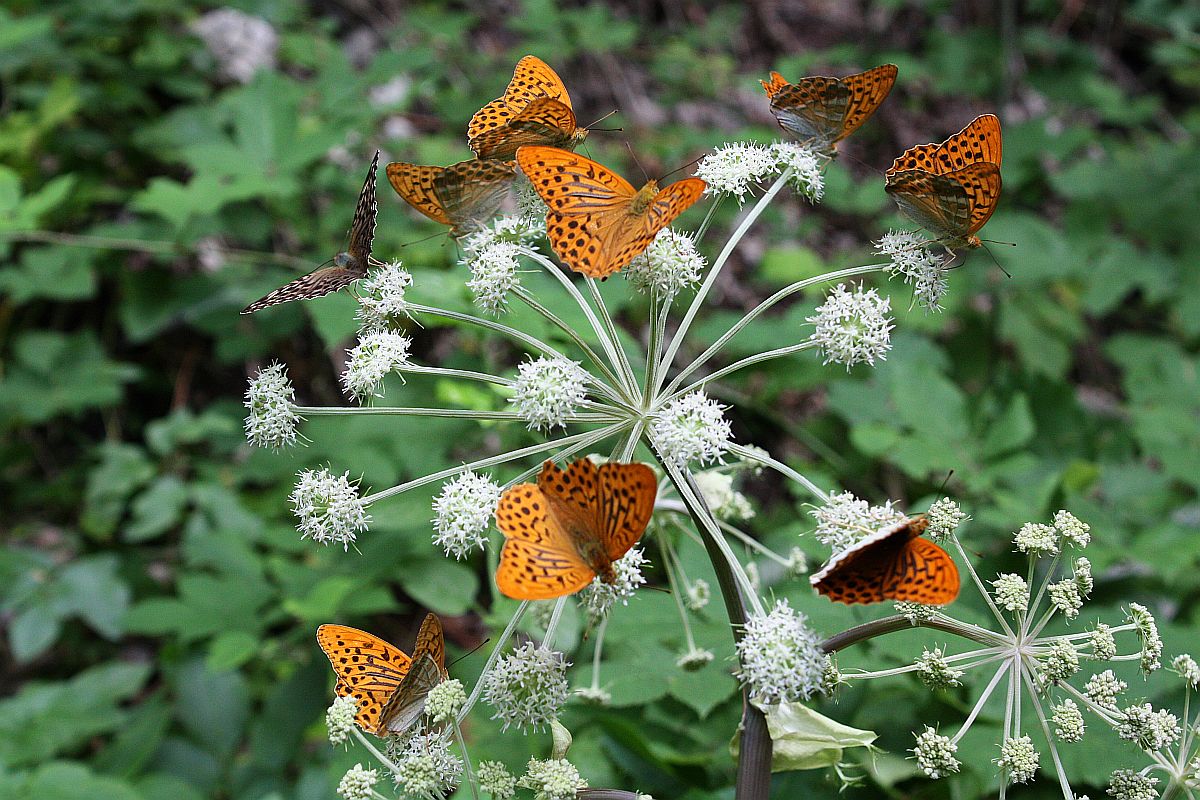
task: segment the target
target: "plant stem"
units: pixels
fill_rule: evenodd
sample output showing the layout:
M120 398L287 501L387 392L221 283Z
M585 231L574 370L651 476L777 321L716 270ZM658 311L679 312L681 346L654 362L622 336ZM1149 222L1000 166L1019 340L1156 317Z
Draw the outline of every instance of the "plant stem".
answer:
M507 644L524 614L530 605L529 601L522 601L517 608L508 624L498 639L495 646L490 654L470 695L456 717L455 724L461 724L483 692L484 679L499 658L501 652Z
M980 630L973 626L969 628L954 620L936 618L911 622L904 615L893 615L855 626L826 639L820 646L825 653L833 653L876 637L890 633L915 627L927 627L946 632L990 646L1001 646L1006 642L1001 638L988 639L978 634Z

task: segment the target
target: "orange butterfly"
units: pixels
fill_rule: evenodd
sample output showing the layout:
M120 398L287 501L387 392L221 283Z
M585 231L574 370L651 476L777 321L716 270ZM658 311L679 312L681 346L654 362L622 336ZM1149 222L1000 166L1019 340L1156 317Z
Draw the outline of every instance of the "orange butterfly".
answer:
M770 100L770 107L780 126L799 140L822 152L834 153L836 143L853 133L871 116L888 95L896 79L898 68L890 63L863 72L841 78L818 76L804 77L790 84L778 72L771 72L770 81L760 81Z
M932 232L950 248L965 246L973 248L981 246L981 240L975 235L993 214L999 198L1001 187L1000 171L1002 148L1000 123L996 115L986 114L978 117L963 129L940 144L924 144L907 149L886 172L885 191L893 197L904 214L924 228Z
M639 191L621 177L599 163L562 149L540 146L525 146L517 151L517 163L550 210L547 216L548 239L565 265L588 276L604 278L621 269L648 247L658 233L700 198L707 185L700 178L686 178L658 191L656 181L650 180Z
M512 159L517 149L525 145L545 145L573 149L586 138L588 130L578 126L567 90L558 75L546 64L535 56L529 55L521 59L503 96L487 104L472 117L468 129L469 145L480 159Z
M417 165L403 162L394 162L387 165L386 170L389 181L399 196L423 214L438 223L450 226L452 236L458 236L495 217L517 174L513 162L474 159L446 167Z
M246 307L240 313L249 314L266 307L299 299L308 299L322 296L336 291L366 276L369 266L381 266L380 262L372 257L371 252L377 216L376 188L376 176L379 152L376 151L359 196L348 237L349 241L347 250L336 254L330 267L322 267L275 290Z
M832 557L819 572L811 576L810 581L819 593L834 601L849 604L862 604L893 600L933 605L944 605L954 600L959 593L960 581L958 570L950 555L936 543L920 537L929 524L924 516L917 516L880 530Z
M335 691L338 696L353 696L359 701L355 722L364 730L380 737L405 731L423 714L427 693L446 676L444 635L438 616L430 613L425 618L418 633L412 658L379 637L354 628L332 624L321 625L317 631L317 640L337 674Z
M496 583L503 595L520 600L542 600L571 594L588 585L597 576L610 583L616 578L611 564L625 555L643 534L653 512L657 488L654 472L644 464L607 463L597 468L591 460L584 458L574 461L565 472L547 459L535 484L518 484L508 489L500 499L495 513L497 526L506 538L496 574Z

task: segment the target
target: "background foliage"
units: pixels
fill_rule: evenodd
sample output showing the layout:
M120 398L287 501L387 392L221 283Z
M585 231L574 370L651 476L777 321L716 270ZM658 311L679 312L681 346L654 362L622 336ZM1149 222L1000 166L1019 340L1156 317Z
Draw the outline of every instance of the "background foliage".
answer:
M0 445L0 619L4 664L0 722L0 796L23 798L324 798L359 753L332 750L319 724L332 681L311 633L321 621L355 623L406 645L425 607L450 617L449 634L461 653L510 608L493 600L482 565L448 563L428 544L429 492L386 503L358 555L316 549L296 536L285 499L297 469L328 462L378 488L529 436L469 421L366 421L309 423L310 446L279 455L250 450L242 441L240 397L248 374L275 357L286 362L306 404L340 404L336 378L353 325L353 300L342 295L242 319L237 309L338 247L370 153L432 164L466 158L463 128L472 111L501 91L518 56L535 52L562 73L584 122L611 112L622 133L594 134L587 151L635 176L626 140L650 174L663 174L725 140L778 136L756 81L768 72L841 74L888 60L901 66L897 90L830 169L824 207L777 202L717 286L725 311L700 332L707 341L774 286L869 258L869 242L898 221L878 173L903 146L941 138L984 110L1005 120L1005 197L986 234L1018 245L990 247L1011 280L978 252L953 277L945 315L909 310L895 284L896 347L882 368L843 373L795 358L732 383L737 436L875 502L894 496L920 509L945 475L976 520L967 538L998 566L1009 564L1007 531L1066 506L1093 525L1098 591L1089 613L1137 599L1161 616L1169 656L1195 641L1200 543L1200 228L1194 224L1200 190L1200 12L1193 3L1153 0L1118 3L747 3L674 0L555 5L551 0L495 0L473 3L243 1L234 5L269 21L279 35L277 63L244 84L228 80L189 25L211 5L157 0L12 0L0 8ZM666 798L727 798L733 768L726 746L739 711L725 661L692 675L659 669L680 647L670 597L643 592L635 614L615 614L604 672L615 707L569 711L577 762L594 786L636 787ZM962 697L903 680L851 691L821 709L847 723L880 731L884 754L863 763L867 795L945 795L901 758L918 723L961 715ZM400 256L442 305L469 303L453 271L456 249L432 231L383 186L378 253ZM416 331L418 355L446 366L511 365L520 355L450 328ZM784 553L809 526L802 503L763 478L755 531ZM957 797L982 796L996 785L987 733L963 740ZM476 715L476 753L518 765L547 742L504 737ZM489 408L497 399L476 388L416 378L397 393ZM744 347L797 335L812 296L745 333ZM826 634L863 617L780 585ZM1111 756L1068 749L1075 774L1098 784L1130 752L1113 745ZM913 642L894 639L856 656L855 664L882 666L915 656ZM778 776L775 795L837 790L823 772ZM713 607L698 643L728 654L728 635ZM454 668L468 680L483 660L475 655ZM729 225L737 210L727 203L714 229Z

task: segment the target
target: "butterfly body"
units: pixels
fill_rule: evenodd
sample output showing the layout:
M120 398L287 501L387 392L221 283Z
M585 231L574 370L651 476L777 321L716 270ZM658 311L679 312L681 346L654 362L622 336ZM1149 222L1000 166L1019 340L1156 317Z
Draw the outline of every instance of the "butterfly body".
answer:
M507 490L496 507L496 524L506 538L496 575L497 585L506 596L523 600L549 599L577 592L597 577L611 584L616 578L612 563L624 556L643 534L653 512L657 487L653 472L644 464L608 463L598 467L584 457L563 470L546 460L535 484L519 484Z
M848 604L862 604L891 600L913 602L930 605L943 605L956 599L960 586L958 570L949 554L938 545L921 537L929 524L925 516L918 516L879 530L832 557L820 571L811 576L810 581L819 593L837 602Z
M949 248L961 247L978 248L982 243L976 233L988 220L996 208L1002 185L1000 173L1002 142L999 120L995 115L987 114L976 118L962 130L938 144L924 144L910 148L895 160L886 173L885 191L895 200L902 213L933 234Z
M311 299L335 292L366 276L369 267L381 264L371 256L374 233L377 219L376 176L379 154L378 150L374 156L360 194L348 236L349 242L347 249L336 254L331 265L321 267L269 293L242 310L241 314L248 314L270 306L301 299Z
M555 251L566 266L591 277L604 278L621 269L648 247L656 235L702 196L707 184L697 178L683 179L659 190L656 181L650 181L637 190L623 178L599 163L562 149L538 146L524 146L517 151L517 163L548 207L547 235Z
M769 81L760 81L770 100L772 113L781 127L800 141L822 152L834 154L837 143L855 131L869 118L888 95L898 74L898 67L887 63L861 73L839 78L820 76L804 77L791 84L777 72L772 72Z
M519 61L503 96L490 102L474 115L468 126L469 145L479 158L511 160L520 146L542 145L574 150L586 137L587 129L578 126L566 87L553 69L535 56L529 55Z
M352 696L358 701L355 722L363 729L380 737L404 730L420 717L428 691L445 677L445 644L440 619L429 613L421 625L412 657L373 634L346 626L331 624L321 625L317 631L317 642L328 658L337 676L335 692L339 697Z

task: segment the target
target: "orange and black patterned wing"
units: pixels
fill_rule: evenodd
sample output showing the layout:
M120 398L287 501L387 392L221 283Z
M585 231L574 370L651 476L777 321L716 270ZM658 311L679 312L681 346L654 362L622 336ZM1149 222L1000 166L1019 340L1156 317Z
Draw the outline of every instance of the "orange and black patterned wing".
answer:
M835 141L845 138L859 128L877 109L890 93L898 74L898 67L893 64L884 64L863 72L842 78L841 83L850 91L850 97L840 132Z
M850 102L851 91L836 78L811 76L783 86L771 96L771 110L781 127L798 140L823 151L828 150L839 138Z
M369 633L345 626L326 624L317 629L317 641L328 658L337 676L335 691L339 696L353 696L359 701L355 721L363 730L380 735L381 712L408 672L411 664L410 657L392 645Z
M609 224L607 231L600 234L604 241L598 266L603 275L608 275L625 267L648 247L659 232L701 198L706 186L705 182L698 178L689 178L676 182L656 193L642 218L627 216L618 219L620 224Z
M473 159L446 167L434 180L434 191L451 226L453 235L458 235L488 222L498 213L516 178L516 170L513 162Z
M488 130L469 141L470 146L478 158L510 160L514 158L517 149L523 146L549 146L567 149L572 149L587 131L578 129L574 113L570 107L558 100L551 98L537 98L501 127Z
M559 148L539 146L521 147L517 153L517 164L551 211L563 215L588 214L613 215L625 212L636 193L634 187L618 174L598 163L582 156Z
M768 81L760 80L760 84L767 94L769 99L773 99L776 94L785 87L789 85L787 80L778 72L772 71Z
M435 189L436 182L445 170L444 167L419 165L402 162L394 162L387 165L386 172L389 181L399 196L417 210L434 221L449 226L451 221Z
M885 190L897 203L903 213L919 225L940 238L949 239L952 243L971 236L978 231L994 212L1000 195L1001 183L999 166L986 162L977 162L955 172L941 175L921 170L908 170L892 173L887 176Z
M918 145L908 149L894 161L887 174L907 170L922 170L938 174L946 174L957 171L975 162L985 162L1000 166L1002 157L1002 139L999 118L992 114L986 114L978 117L961 130L949 137L943 143Z
M506 538L495 577L498 588L506 596L521 600L535 600L548 599L574 593L588 584L597 575L577 551L568 533L550 512L551 502L537 484L519 484L510 488L502 495L496 510L496 525Z
M960 579L957 567L948 553L936 543L920 537L910 539L893 559L883 585L883 595L886 599L932 605L944 605L953 601L960 591Z
M414 645L413 656L414 661L424 655L429 655L440 669L445 669L445 644L443 628L439 618L434 613L428 613L421 625Z
M370 258L378 211L376 195L376 176L380 151L376 151L371 163L369 171L359 196L348 237L349 241L347 250L350 255L365 267Z
M444 675L443 671L428 654L416 655L408 673L381 711L379 726L381 731L391 734L400 734L406 732L414 725L424 712L429 692L443 680Z
M599 466L599 514L601 537L610 562L622 558L642 536L651 518L657 493L657 483L654 473L647 465L638 463L627 464L609 463Z
M473 140L485 133L503 127L537 98L550 98L560 102L570 109L571 102L565 86L554 70L535 56L527 55L520 60L514 70L514 74L503 96L487 104L471 118L468 128L468 139Z

